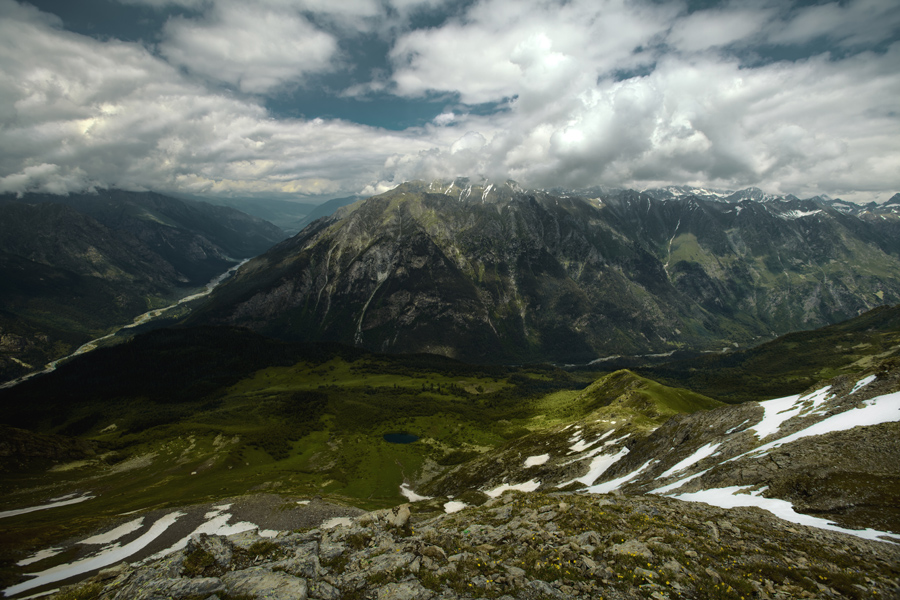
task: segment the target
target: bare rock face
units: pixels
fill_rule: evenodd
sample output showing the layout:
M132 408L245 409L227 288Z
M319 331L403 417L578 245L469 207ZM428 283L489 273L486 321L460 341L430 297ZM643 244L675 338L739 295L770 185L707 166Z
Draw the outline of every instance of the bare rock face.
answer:
M264 567L252 567L244 570L229 572L222 577L222 584L232 595L243 595L261 599L280 600L306 600L308 596L308 588L306 580L292 576L282 572L274 572Z
M600 356L662 352L684 346L711 349L794 330L807 329L849 318L882 303L900 302L900 278L884 278L883 272L900 272L899 245L878 228L894 227L900 237L900 221L892 214L877 222L812 201L772 201L740 197L728 202L689 197L663 199L631 191L605 192L599 195L525 191L512 184L478 187L463 181L441 187L412 181L317 222L244 267L237 277L219 290L193 322L236 324L287 339L339 341L377 351L438 353L472 362L585 362ZM856 248L869 248L863 257Z

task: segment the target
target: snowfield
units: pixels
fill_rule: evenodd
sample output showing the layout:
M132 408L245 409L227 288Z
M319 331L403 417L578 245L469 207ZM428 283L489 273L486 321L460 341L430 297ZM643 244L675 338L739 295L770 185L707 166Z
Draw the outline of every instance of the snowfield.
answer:
M160 536L184 514L177 511L163 516L154 523L146 533L128 544L121 546L116 543L102 549L98 554L70 563L63 564L40 572L25 574L34 578L3 590L5 596L12 596L31 589L103 568L125 560L148 545Z

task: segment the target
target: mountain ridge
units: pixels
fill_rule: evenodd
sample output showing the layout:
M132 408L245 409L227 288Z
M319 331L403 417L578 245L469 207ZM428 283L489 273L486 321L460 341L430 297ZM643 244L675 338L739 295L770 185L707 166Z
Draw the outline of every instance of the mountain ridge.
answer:
M586 362L603 355L663 352L683 347L713 349L727 343L749 344L776 334L838 322L881 304L900 302L900 218L892 213L851 215L814 201L712 203L692 196L662 202L639 192L623 191L593 198L522 190L513 183L480 187L460 180L446 184L411 182L338 211L333 217L321 220L248 264L187 322L238 324L287 339L315 339L353 343L378 351L439 353L471 361L532 362Z

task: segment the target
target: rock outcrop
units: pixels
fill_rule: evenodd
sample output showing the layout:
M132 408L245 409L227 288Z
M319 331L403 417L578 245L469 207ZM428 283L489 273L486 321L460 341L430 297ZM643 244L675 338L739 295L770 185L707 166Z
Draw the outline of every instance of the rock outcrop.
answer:
M596 496L567 493L507 494L479 507L450 515L409 514L407 507L368 513L350 521L350 525L285 532L270 540L249 532L225 538L201 535L192 539L184 550L147 564L113 567L73 590L64 590L57 598L86 597L112 600L265 598L271 600L415 600L501 598L506 600L571 599L761 598L775 600L802 598L900 598L900 546L785 523L756 508L727 510L659 497Z

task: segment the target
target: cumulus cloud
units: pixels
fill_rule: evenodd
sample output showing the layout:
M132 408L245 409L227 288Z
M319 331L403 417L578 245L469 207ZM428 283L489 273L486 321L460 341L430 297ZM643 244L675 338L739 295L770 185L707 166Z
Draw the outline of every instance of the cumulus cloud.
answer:
M652 8L620 0L575 0L562 4L545 0L490 0L475 4L467 14L438 28L412 31L398 38L390 54L395 67L394 80L400 95L418 96L430 91L456 92L464 103L490 102L531 92L537 101L551 93L559 95L572 79L593 78L610 70L636 67L648 59L633 50L665 31L675 10L664 6Z
M164 40L160 46L161 53L171 62L210 79L223 81L249 93L264 93L281 86L299 81L308 74L330 70L338 48L337 40L331 35L318 29L292 8L241 2L219 2L209 14L196 18L176 17L169 20L164 28Z
M61 30L57 20L8 0L0 2L0 89L3 110L0 131L0 189L11 192L40 191L55 193L102 187L218 194L300 195L357 191L380 176L385 161L390 155L431 147L440 141L421 138L421 132L391 132L337 120L275 120L257 103L210 91L136 44L96 40Z
M556 16L544 11L550 5L536 0L513 5L505 0L484 0L463 17L440 28L413 32L399 40L392 55L396 63L395 80L399 93L414 95L430 90L455 91L467 102L485 102L513 96L508 110L488 118L474 116L453 120L434 120L459 136L455 146L395 158L390 165L403 177L476 174L513 178L530 185L620 185L638 188L675 182L736 188L755 184L776 192L806 194L827 193L865 199L870 191L900 188L900 125L894 105L900 86L895 66L900 58L900 44L894 44L886 54L863 52L838 61L826 54L798 61L775 61L753 68L718 50L726 45L766 39L777 10L767 5L731 5L678 15L637 3L567 3ZM861 0L846 7L826 6L842 15L881 14L887 3ZM809 38L790 28L811 16L802 8L778 35ZM621 79L621 67L649 62L654 65L647 73Z
M632 0L483 0L463 5L436 0L353 0L346 3L280 0L119 0L194 10L167 21L157 47L84 37L64 30L58 19L12 0L0 0L0 191L70 191L108 186L213 194L267 195L344 194L382 189L408 179L463 176L516 179L524 185L555 186L698 184L734 189L754 184L771 192L885 199L900 189L899 42L895 41L900 16L888 0L854 0L795 7L770 0L728 2L690 13L682 4ZM333 94L343 100L395 94L408 103L446 98L424 125L395 132L338 119L284 119L264 108L265 97L309 86L313 76L352 67L349 47L377 37L390 48L369 81L351 80ZM824 39L840 50L790 60L760 59L758 43L774 48L797 44L824 49ZM434 27L413 29L410 16L430 11Z

